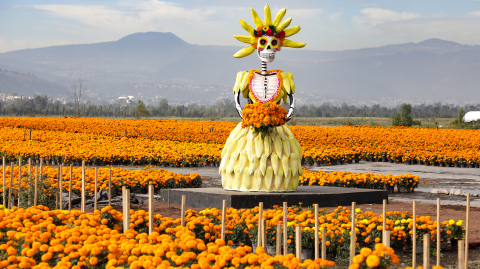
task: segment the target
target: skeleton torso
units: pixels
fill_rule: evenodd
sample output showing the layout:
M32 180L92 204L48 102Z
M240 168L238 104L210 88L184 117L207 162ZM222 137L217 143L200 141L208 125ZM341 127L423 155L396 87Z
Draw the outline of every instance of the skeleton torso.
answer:
M252 79L250 82L250 88L255 96L260 102L265 103L272 100L276 95L279 90L280 83L277 77L276 72L266 75L262 75L255 72L254 71Z

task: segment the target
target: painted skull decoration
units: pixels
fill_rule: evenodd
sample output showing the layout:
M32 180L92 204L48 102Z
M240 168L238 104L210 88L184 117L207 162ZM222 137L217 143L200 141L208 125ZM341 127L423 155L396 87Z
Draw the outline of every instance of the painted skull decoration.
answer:
M275 55L276 51L280 51L281 50L280 45L280 41L278 38L271 36L262 36L262 37L258 39L257 50L257 54L261 61L268 62L273 62L275 59Z

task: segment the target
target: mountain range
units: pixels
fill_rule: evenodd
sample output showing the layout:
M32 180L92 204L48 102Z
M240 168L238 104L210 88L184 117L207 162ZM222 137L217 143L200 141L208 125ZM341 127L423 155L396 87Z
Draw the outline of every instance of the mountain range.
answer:
M89 98L93 100L113 100L122 95L140 95L145 99L166 98L177 103L206 103L222 98L233 98L231 91L238 70L261 69L261 62L255 54L238 60L231 56L243 46L205 46L189 44L172 33L149 32L132 34L116 41L88 44L68 45L29 49L0 53L0 92L7 93L14 92L25 95L46 94L56 97L65 97L71 81L83 78L89 86ZM276 56L276 60L268 65L268 69L279 69L293 73L297 89L297 101L305 103L317 103L330 100L352 103L365 102L379 102L383 100L414 100L452 102L469 102L480 100L476 94L480 79L480 46L463 45L455 42L432 38L418 43L410 43L343 51L319 51L304 49L282 49Z

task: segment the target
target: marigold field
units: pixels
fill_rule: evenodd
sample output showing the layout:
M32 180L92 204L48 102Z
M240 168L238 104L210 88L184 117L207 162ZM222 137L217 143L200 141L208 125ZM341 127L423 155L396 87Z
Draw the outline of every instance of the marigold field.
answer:
M270 256L260 247L252 254L252 248L243 243L249 241L256 242L258 215L258 207L251 209L227 208L226 241L219 239L221 228L221 211L217 209L208 209L198 212L190 210L186 211L186 222L185 227L180 226L180 219L165 218L158 214L154 214L153 234L148 235L148 212L131 210L130 226L124 233L121 213L108 206L93 213L84 213L80 211L50 210L42 205L25 209L0 210L0 268L158 268L179 267L198 268L251 267L274 268L325 268L335 263L319 259L314 261L306 259L303 263L292 254ZM319 215L321 226L327 228L327 252L339 252L347 249L351 224L351 213L346 207L340 207L332 212L322 209ZM314 232L313 223L314 213L311 208L306 209L295 206L288 208L288 248L293 250L295 245L294 228L300 225L302 232L302 248L312 249ZM379 241L382 224L382 217L369 212L364 213L359 210L354 213L359 243L372 244ZM412 220L409 212L387 212L387 227L391 232L391 245L402 245L410 239ZM374 251L364 248L355 260L357 267L366 264L372 268L385 268L385 264L398 263L398 258L390 248L377 244ZM267 245L273 245L276 238L276 224L282 224L283 212L281 206L263 211L263 218L267 218ZM453 220L442 223L442 240L463 236L462 223ZM422 239L426 232L434 239L436 234L436 222L432 222L429 216L417 216L417 231Z
M206 162L219 162L223 145L236 123L228 122L199 121L149 120L117 120L90 118L50 118L25 117L21 118L0 118L0 152L10 159L15 159L19 156L38 158L69 163L82 160L99 164L158 164L182 166L197 165ZM349 162L353 160L379 158L399 162L412 162L446 165L480 165L480 137L475 130L390 127L323 127L291 126L292 133L302 146L304 162L323 162L327 164L338 162ZM28 139L32 129L32 140ZM123 138L126 130L127 137Z
M155 189L166 188L192 188L201 187L202 179L199 174L193 173L183 175L180 173L174 173L161 169L151 169L133 170L111 167L113 168L97 168L97 191L109 189L109 169L111 169L111 183L112 189L119 192L122 186L126 186L133 191L147 191L148 185L153 185ZM303 176L299 176L299 185L306 186L312 185L357 188L380 189L406 187L409 191L413 191L418 185L420 181L420 177L408 174L395 176L369 173L362 173L336 172L328 173L321 171L313 172L303 169ZM39 166L32 166L31 171L32 175L29 179L29 175L28 164L21 167L22 179L20 190L24 191L32 187L38 168L39 178L45 186L41 191L45 191L48 196L52 196L59 187L59 180L58 167L44 166L41 172ZM70 175L72 176L72 191L79 196L82 188L82 168L73 167L70 174L70 166L62 168L62 188L66 191L70 191ZM12 194L18 198L19 180L19 174L20 170L18 166L14 166L12 176L11 171L11 166L5 166L5 187L7 194L10 187L10 182L12 178ZM93 194L95 189L95 168L85 168L85 188L87 194ZM0 187L0 195L3 193L4 188ZM4 183L0 182L1 187ZM0 170L4 170L1 166Z
M151 169L133 170L111 167L113 168L97 168L97 190L109 190L109 169L111 169L111 181L112 189L120 190L122 186L126 186L133 191L146 191L149 185L153 185L155 189L166 188L192 188L201 186L202 180L199 174L191 173L184 175L180 173L175 173L160 169ZM38 166L32 166L31 169L32 176L29 180L29 174L28 165L24 165L21 170L22 176L21 190L25 190L32 187L33 180L38 168L39 178L46 186L44 191L48 191L48 196L53 195L54 191L59 185L59 180L58 167L43 166L42 172ZM80 195L82 188L82 168L73 167L70 173L70 167L64 167L62 170L62 188L68 192L70 189L70 174L72 181L72 191L78 195ZM19 179L18 181L20 169L17 165L13 167L13 176L11 166L5 166L5 172L6 188L8 193L12 177L12 195L18 195ZM85 168L85 189L87 194L93 194L95 189L95 168ZM4 192L2 186L0 193ZM0 186L4 183L0 182Z

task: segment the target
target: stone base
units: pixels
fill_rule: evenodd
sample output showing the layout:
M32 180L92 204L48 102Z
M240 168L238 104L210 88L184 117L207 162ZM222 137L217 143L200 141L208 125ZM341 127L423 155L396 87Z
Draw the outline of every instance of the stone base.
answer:
M382 204L384 199L388 199L388 192L384 190L361 189L353 188L315 186L300 186L297 191L293 192L283 193L245 192L224 190L223 188L198 188L170 189L170 203L175 204L181 204L181 199L182 195L186 195L186 206L196 208L221 208L223 199L227 201L227 206L237 208L252 208L259 205L259 202L263 202L264 208L273 208L274 205L282 206L284 201L290 205L295 205L310 206L317 203L320 207L349 206L353 202L360 204ZM162 202L168 202L168 189L162 189L160 194Z

